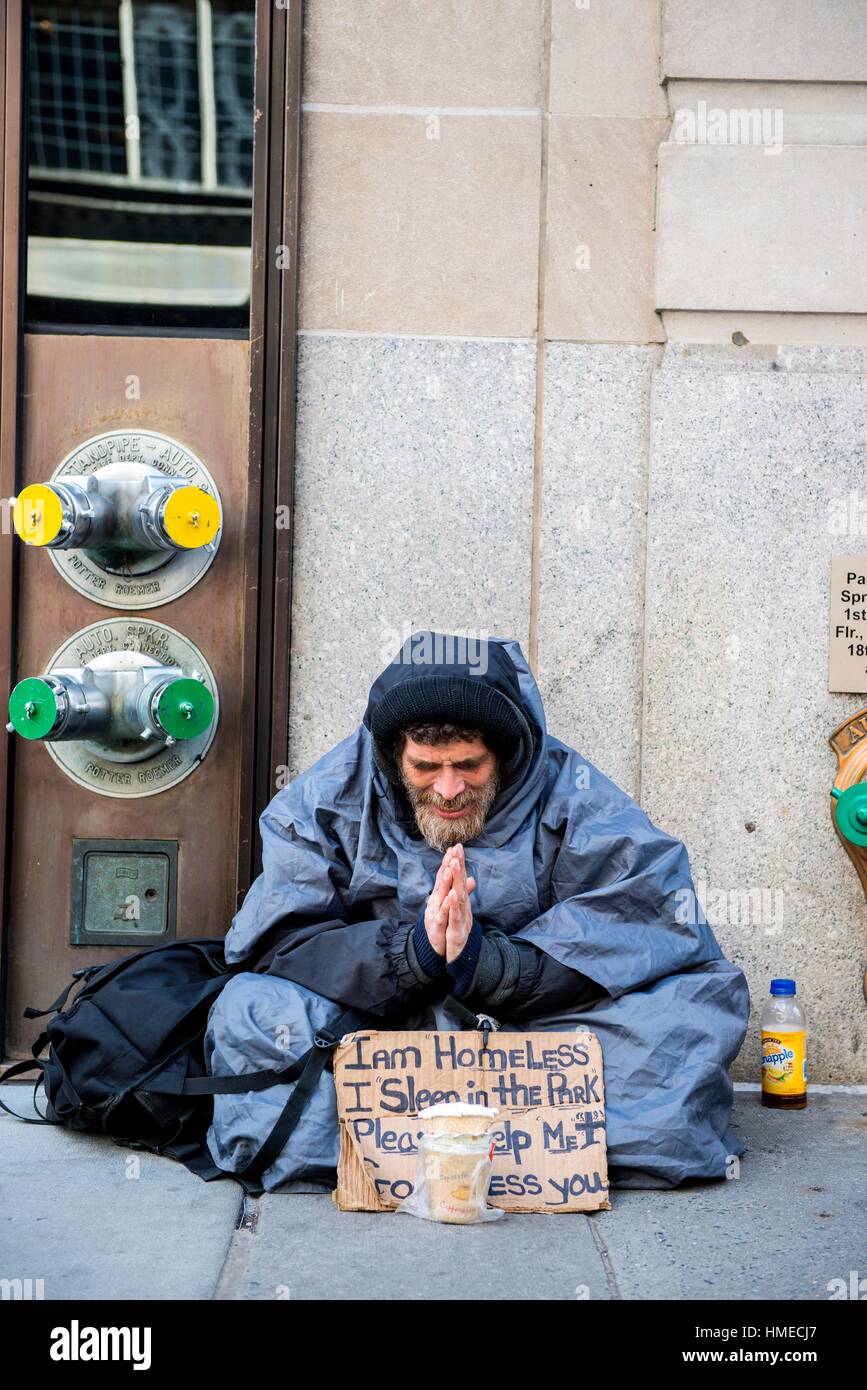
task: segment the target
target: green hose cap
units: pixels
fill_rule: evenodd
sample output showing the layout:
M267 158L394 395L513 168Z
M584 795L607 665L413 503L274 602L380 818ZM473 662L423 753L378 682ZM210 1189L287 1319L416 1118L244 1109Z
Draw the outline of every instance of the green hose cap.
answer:
M867 846L867 783L860 782L841 792L837 787L832 788L832 796L836 798L835 816L837 825L844 838L860 846Z
M16 730L21 736L33 740L44 738L54 726L58 716L58 705L55 690L42 678L25 678L14 687L9 699L9 717Z
M203 733L211 724L214 718L215 704L213 695L204 684L194 678L178 678L168 683L159 696L156 707L156 714L162 728L175 739L192 739Z

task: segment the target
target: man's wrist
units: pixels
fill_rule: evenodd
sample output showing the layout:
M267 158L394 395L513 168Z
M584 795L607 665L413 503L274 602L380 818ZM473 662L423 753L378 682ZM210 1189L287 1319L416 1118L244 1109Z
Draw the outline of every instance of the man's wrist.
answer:
M447 962L447 969L453 985L452 994L457 999L468 993L476 971L483 945L483 933L480 923L474 919L470 934L459 955L452 962Z
M407 949L411 965L413 956L420 971L430 979L441 979L446 975L445 959L436 952L429 939L425 926L425 914L423 909L408 939Z
M453 991L454 997L466 999L475 1008L497 1008L511 998L518 982L520 963L519 954L514 944L500 931L495 929L481 932L481 944L475 969L465 988L460 985Z

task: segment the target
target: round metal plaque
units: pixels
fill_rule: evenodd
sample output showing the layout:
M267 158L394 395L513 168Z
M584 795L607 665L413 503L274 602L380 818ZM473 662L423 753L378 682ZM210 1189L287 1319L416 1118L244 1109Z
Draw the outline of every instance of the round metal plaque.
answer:
M202 675L214 701L214 720L204 732L194 738L160 746L151 757L142 744L113 751L96 741L74 740L43 743L49 754L69 777L95 794L123 798L139 798L154 795L178 784L198 766L214 739L219 719L219 693L213 671L198 648L184 636L168 626L150 619L114 617L90 625L71 636L50 658L44 671L60 668L78 668L105 660L111 653L123 654L125 664L138 665L146 658L161 665L179 667L187 677L194 671Z
M178 598L202 578L216 556L221 530L207 546L170 552L128 555L119 568L106 568L91 550L48 550L51 560L64 579L78 591L95 602L113 608L136 610L155 607ZM214 497L222 527L222 512L216 483L202 462L185 446L167 436L148 430L115 430L92 437L69 453L53 472L50 482L104 472L108 479L124 474L134 477L152 470L199 488Z

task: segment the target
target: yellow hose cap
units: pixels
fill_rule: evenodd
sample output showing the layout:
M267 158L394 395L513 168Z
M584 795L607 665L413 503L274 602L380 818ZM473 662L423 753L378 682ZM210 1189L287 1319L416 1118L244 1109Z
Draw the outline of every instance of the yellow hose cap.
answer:
M168 536L176 545L188 549L200 548L213 540L220 526L219 508L215 497L194 485L173 489L163 510L163 526Z
M13 525L17 534L25 543L38 546L50 544L57 536L63 523L63 510L59 496L51 486L46 484L35 484L25 487L18 495L13 506Z

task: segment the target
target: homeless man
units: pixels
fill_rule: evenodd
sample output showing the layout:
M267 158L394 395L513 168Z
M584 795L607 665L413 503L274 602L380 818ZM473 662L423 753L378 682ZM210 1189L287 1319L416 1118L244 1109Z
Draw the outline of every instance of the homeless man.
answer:
M672 1187L692 1178L721 1178L744 1145L729 1128L733 1087L727 1071L744 1039L750 1003L744 974L725 958L696 898L685 845L652 824L636 802L574 750L547 733L540 692L516 641L496 639L474 643L431 632L413 634L372 686L362 725L274 796L260 818L264 862L225 938L226 961L251 963L228 981L211 1010L204 1044L212 1074L285 1067L310 1049L315 1033L351 1007L372 1012L384 1028L467 1029L467 1010L489 1015L505 1030L591 1030L603 1050L609 1177L611 1187ZM333 1076L326 1069L288 1142L261 1178L266 1190L334 1181L339 1143ZM216 1165L229 1172L240 1170L263 1143L293 1090L288 1081L257 1092L217 1096L207 1142ZM449 660L458 648L468 660Z

